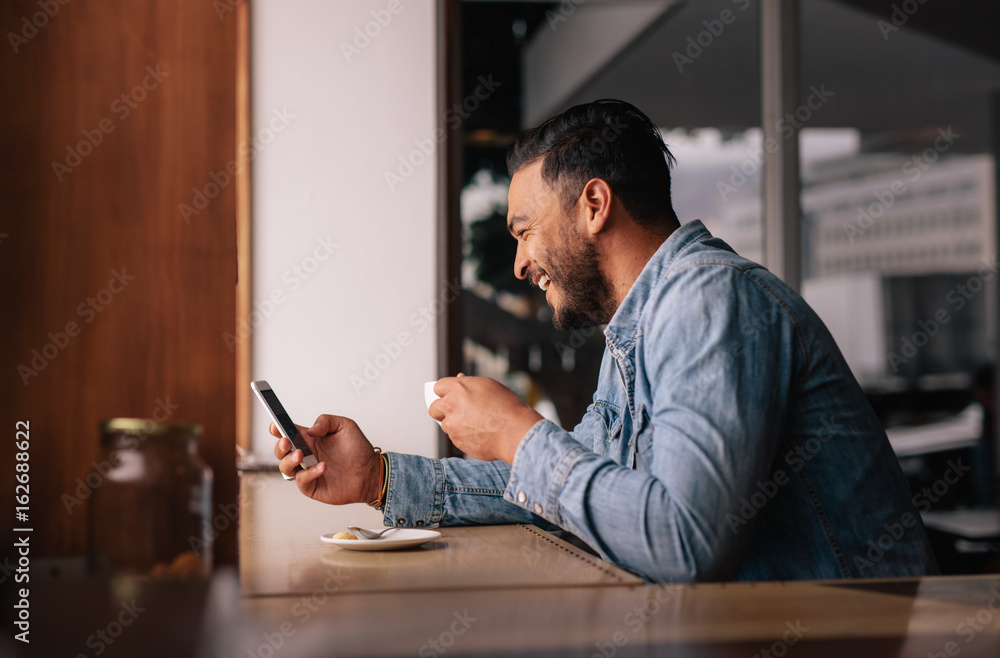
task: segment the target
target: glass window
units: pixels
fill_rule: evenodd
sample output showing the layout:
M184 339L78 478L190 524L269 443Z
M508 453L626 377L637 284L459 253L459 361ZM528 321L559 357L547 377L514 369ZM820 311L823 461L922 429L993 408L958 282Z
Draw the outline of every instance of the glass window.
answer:
M996 359L996 258L995 162L991 144L994 89L1000 88L1000 62L968 48L962 40L921 19L922 28L895 28L881 17L833 0L803 0L801 7L801 103L808 103L811 90L826 89L828 97L801 130L801 206L809 224L802 250L803 264L822 264L835 257L844 267L804 269L803 294L829 325L856 377L869 393L892 439L896 426L919 424L943 427L965 409L981 414L994 406L991 379L982 375ZM958 455L981 462L985 472L996 471L995 458L976 451L991 440L993 429L981 421L968 426L951 451L945 446L922 458L923 472L933 479L935 460ZM990 504L992 486L970 477L955 486L940 508ZM834 213L825 202L831 197L851 199L850 207ZM830 239L831 231L839 231L844 240Z

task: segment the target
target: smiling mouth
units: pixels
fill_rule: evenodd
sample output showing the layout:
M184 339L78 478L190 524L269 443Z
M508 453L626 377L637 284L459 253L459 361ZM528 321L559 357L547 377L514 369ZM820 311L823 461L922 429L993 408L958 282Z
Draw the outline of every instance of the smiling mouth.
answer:
M543 291L547 291L550 285L551 281L547 274L543 274L538 280L537 284L539 288Z

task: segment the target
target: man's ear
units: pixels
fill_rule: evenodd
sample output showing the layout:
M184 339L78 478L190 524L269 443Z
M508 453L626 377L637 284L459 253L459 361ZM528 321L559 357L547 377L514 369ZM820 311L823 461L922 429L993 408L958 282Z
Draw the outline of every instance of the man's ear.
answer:
M582 190L581 197L586 215L586 230L588 234L595 235L601 232L605 227L610 216L613 197L610 187L604 179L595 178L588 181Z

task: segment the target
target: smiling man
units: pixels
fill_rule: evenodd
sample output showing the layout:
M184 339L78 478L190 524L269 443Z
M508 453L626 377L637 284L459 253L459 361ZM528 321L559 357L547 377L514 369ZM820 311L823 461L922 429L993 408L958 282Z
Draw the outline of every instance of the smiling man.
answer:
M327 503L367 502L383 510L386 525L417 526L528 522L572 532L607 560L654 582L910 576L936 571L924 528L885 434L825 326L797 294L764 268L739 256L695 219L681 226L669 200L671 156L656 127L634 105L611 99L578 106L521 135L510 150L509 230L518 243L514 274L543 288L558 327L569 330L588 324L605 324L606 349L593 401L581 422L569 432L544 419L496 380L460 376L439 380L430 412L455 444L473 459L436 459L392 453L379 456L352 420L324 415L303 432L321 463L296 473L302 455L281 438L274 448L282 469L309 496Z

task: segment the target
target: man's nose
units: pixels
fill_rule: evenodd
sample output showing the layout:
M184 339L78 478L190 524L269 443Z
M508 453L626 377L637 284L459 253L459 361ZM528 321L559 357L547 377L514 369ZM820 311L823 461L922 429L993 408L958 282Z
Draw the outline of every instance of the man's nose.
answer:
M522 280L527 278L528 269L531 261L523 249L522 243L518 240L518 244L514 262L514 273L517 278Z

